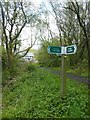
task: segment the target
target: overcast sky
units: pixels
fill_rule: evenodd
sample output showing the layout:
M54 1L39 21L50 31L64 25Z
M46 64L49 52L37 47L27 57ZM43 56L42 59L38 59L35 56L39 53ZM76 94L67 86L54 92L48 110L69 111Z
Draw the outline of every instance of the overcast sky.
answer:
M46 5L47 9L50 9L51 7L49 4L49 0L22 0L22 2L28 2L26 3L31 2L36 6L35 9L38 9L39 6L43 1ZM52 31L57 33L58 35L58 31L57 28L55 24L55 21L52 15L51 14L49 18L51 22L51 27ZM29 35L30 36L30 29L31 28L25 28L22 33L22 37L23 39L27 39L28 38ZM23 44L23 48L26 47L27 47L28 43L29 45L30 39L30 37L29 38L29 40L28 40L25 42L24 40ZM64 2L68 2L68 0L51 0L53 3L53 1L58 2L58 1L62 3ZM38 45L36 45L32 48L37 49L38 47ZM89 1L87 0L76 0L82 2L83 1ZM74 1L75 1L75 0L71 0ZM19 1L20 0L18 0L18 1Z
M30 31L31 31L29 27L28 28L24 28L22 32L22 39L24 39L24 40L28 38L29 38L28 40L24 41L23 40L22 46L23 44L23 48L28 47L26 46L30 43ZM50 9L50 5L48 4L48 0L26 0L28 4L29 1L33 2L36 7L34 8L37 9L38 9L39 6L43 1L46 5L47 9ZM51 14L49 17L49 21L50 20L52 25L51 26L52 31L57 31L57 29L55 25L53 16ZM34 49L38 49L39 46L38 45L34 45L33 49L34 47ZM33 33L33 37L35 32L35 30ZM25 1L24 0L24 2L25 2ZM36 43L37 43L37 42L36 41Z
M2 0L6 2L9 1L17 1L15 2L21 1L27 3L25 2L29 3L27 2L31 2L35 5L35 9L38 9L39 6L43 1L46 5L47 9L50 9L49 0ZM24 28L22 33L22 37L23 39L27 39L30 35L30 28ZM55 22L53 17L54 16L50 15L50 18L49 18L51 22L51 27L52 31L54 31L58 32L57 29L56 25L55 27ZM23 49L25 46L26 48L30 40L30 37L28 41L24 41L23 44ZM58 1L62 3L65 2L69 1L67 0L51 0L53 3L53 1L58 2ZM88 0L76 0L82 2L83 1L90 1ZM33 47L37 49L39 47L36 45ZM75 0L71 0L74 1L75 1Z

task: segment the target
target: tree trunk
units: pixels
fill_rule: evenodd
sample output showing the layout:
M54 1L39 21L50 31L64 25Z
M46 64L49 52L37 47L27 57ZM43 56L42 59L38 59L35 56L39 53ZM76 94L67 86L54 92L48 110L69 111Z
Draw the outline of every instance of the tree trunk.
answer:
M7 51L7 58L8 64L7 62L8 66L8 69L12 69L13 65L13 57L11 51L10 53L10 49L6 49Z
M66 59L64 55L62 55L62 72L61 85L61 96L65 96L66 92L66 61L65 63Z

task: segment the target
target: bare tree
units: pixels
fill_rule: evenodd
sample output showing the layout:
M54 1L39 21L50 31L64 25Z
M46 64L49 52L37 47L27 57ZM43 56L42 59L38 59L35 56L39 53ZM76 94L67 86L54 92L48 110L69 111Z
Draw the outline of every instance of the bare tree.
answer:
M2 32L2 45L5 47L7 55L8 67L12 67L13 63L14 57L19 55L19 53L24 52L24 54L22 56L26 55L27 53L33 45L33 44L24 50L20 51L17 50L20 45L21 40L19 39L21 38L19 38L22 31L25 26L26 26L27 22L27 16L24 9L24 4L21 2L11 2L13 3L7 2L2 3L4 2L1 3L0 1L1 14L1 18ZM34 15L30 16L29 21L35 16L32 16Z
M88 77L90 80L90 37L89 33L90 29L89 31L90 21L90 1L85 3L84 2L82 7L82 4L77 2L77 1L74 2L70 1L69 3L71 4L67 7L65 7L65 9L69 9L69 10L73 11L74 14L76 14L77 19L81 29L82 29L82 36L83 34L82 44L81 42L83 50L82 51L83 53L85 46L87 50L88 64ZM80 10L81 10L81 8L83 12L82 14Z

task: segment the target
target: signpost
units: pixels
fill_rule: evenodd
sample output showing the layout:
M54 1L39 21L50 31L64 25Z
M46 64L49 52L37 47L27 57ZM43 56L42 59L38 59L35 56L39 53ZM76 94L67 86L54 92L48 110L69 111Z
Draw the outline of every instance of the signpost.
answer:
M66 89L66 72L65 59L65 55L71 54L75 54L77 50L77 46L74 44L75 45L67 46L49 46L47 50L49 54L55 54L59 56L61 55L62 59L62 78L61 83L62 81L61 86L61 94L64 95L65 95Z
M75 54L77 49L77 46L76 45L73 45L69 46L49 46L47 50L49 54L63 55L64 53L66 55L71 54Z
M49 54L54 54L61 55L62 48L57 46L49 46L47 50Z

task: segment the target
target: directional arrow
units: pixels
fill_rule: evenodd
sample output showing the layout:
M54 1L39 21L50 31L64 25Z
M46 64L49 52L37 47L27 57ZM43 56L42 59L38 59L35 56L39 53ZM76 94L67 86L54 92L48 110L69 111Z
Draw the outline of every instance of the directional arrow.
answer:
M72 45L70 46L49 46L47 49L47 50L49 54L55 54L59 56L60 55L66 54L65 55L71 54L75 54L77 50L77 46L76 45Z
M56 46L49 46L47 49L48 53L50 54L54 54L61 55L62 49L62 47L58 46L60 47Z
M66 46L65 48L65 52L66 56L68 54L75 54L77 50L77 46L76 45L72 45L70 46Z

